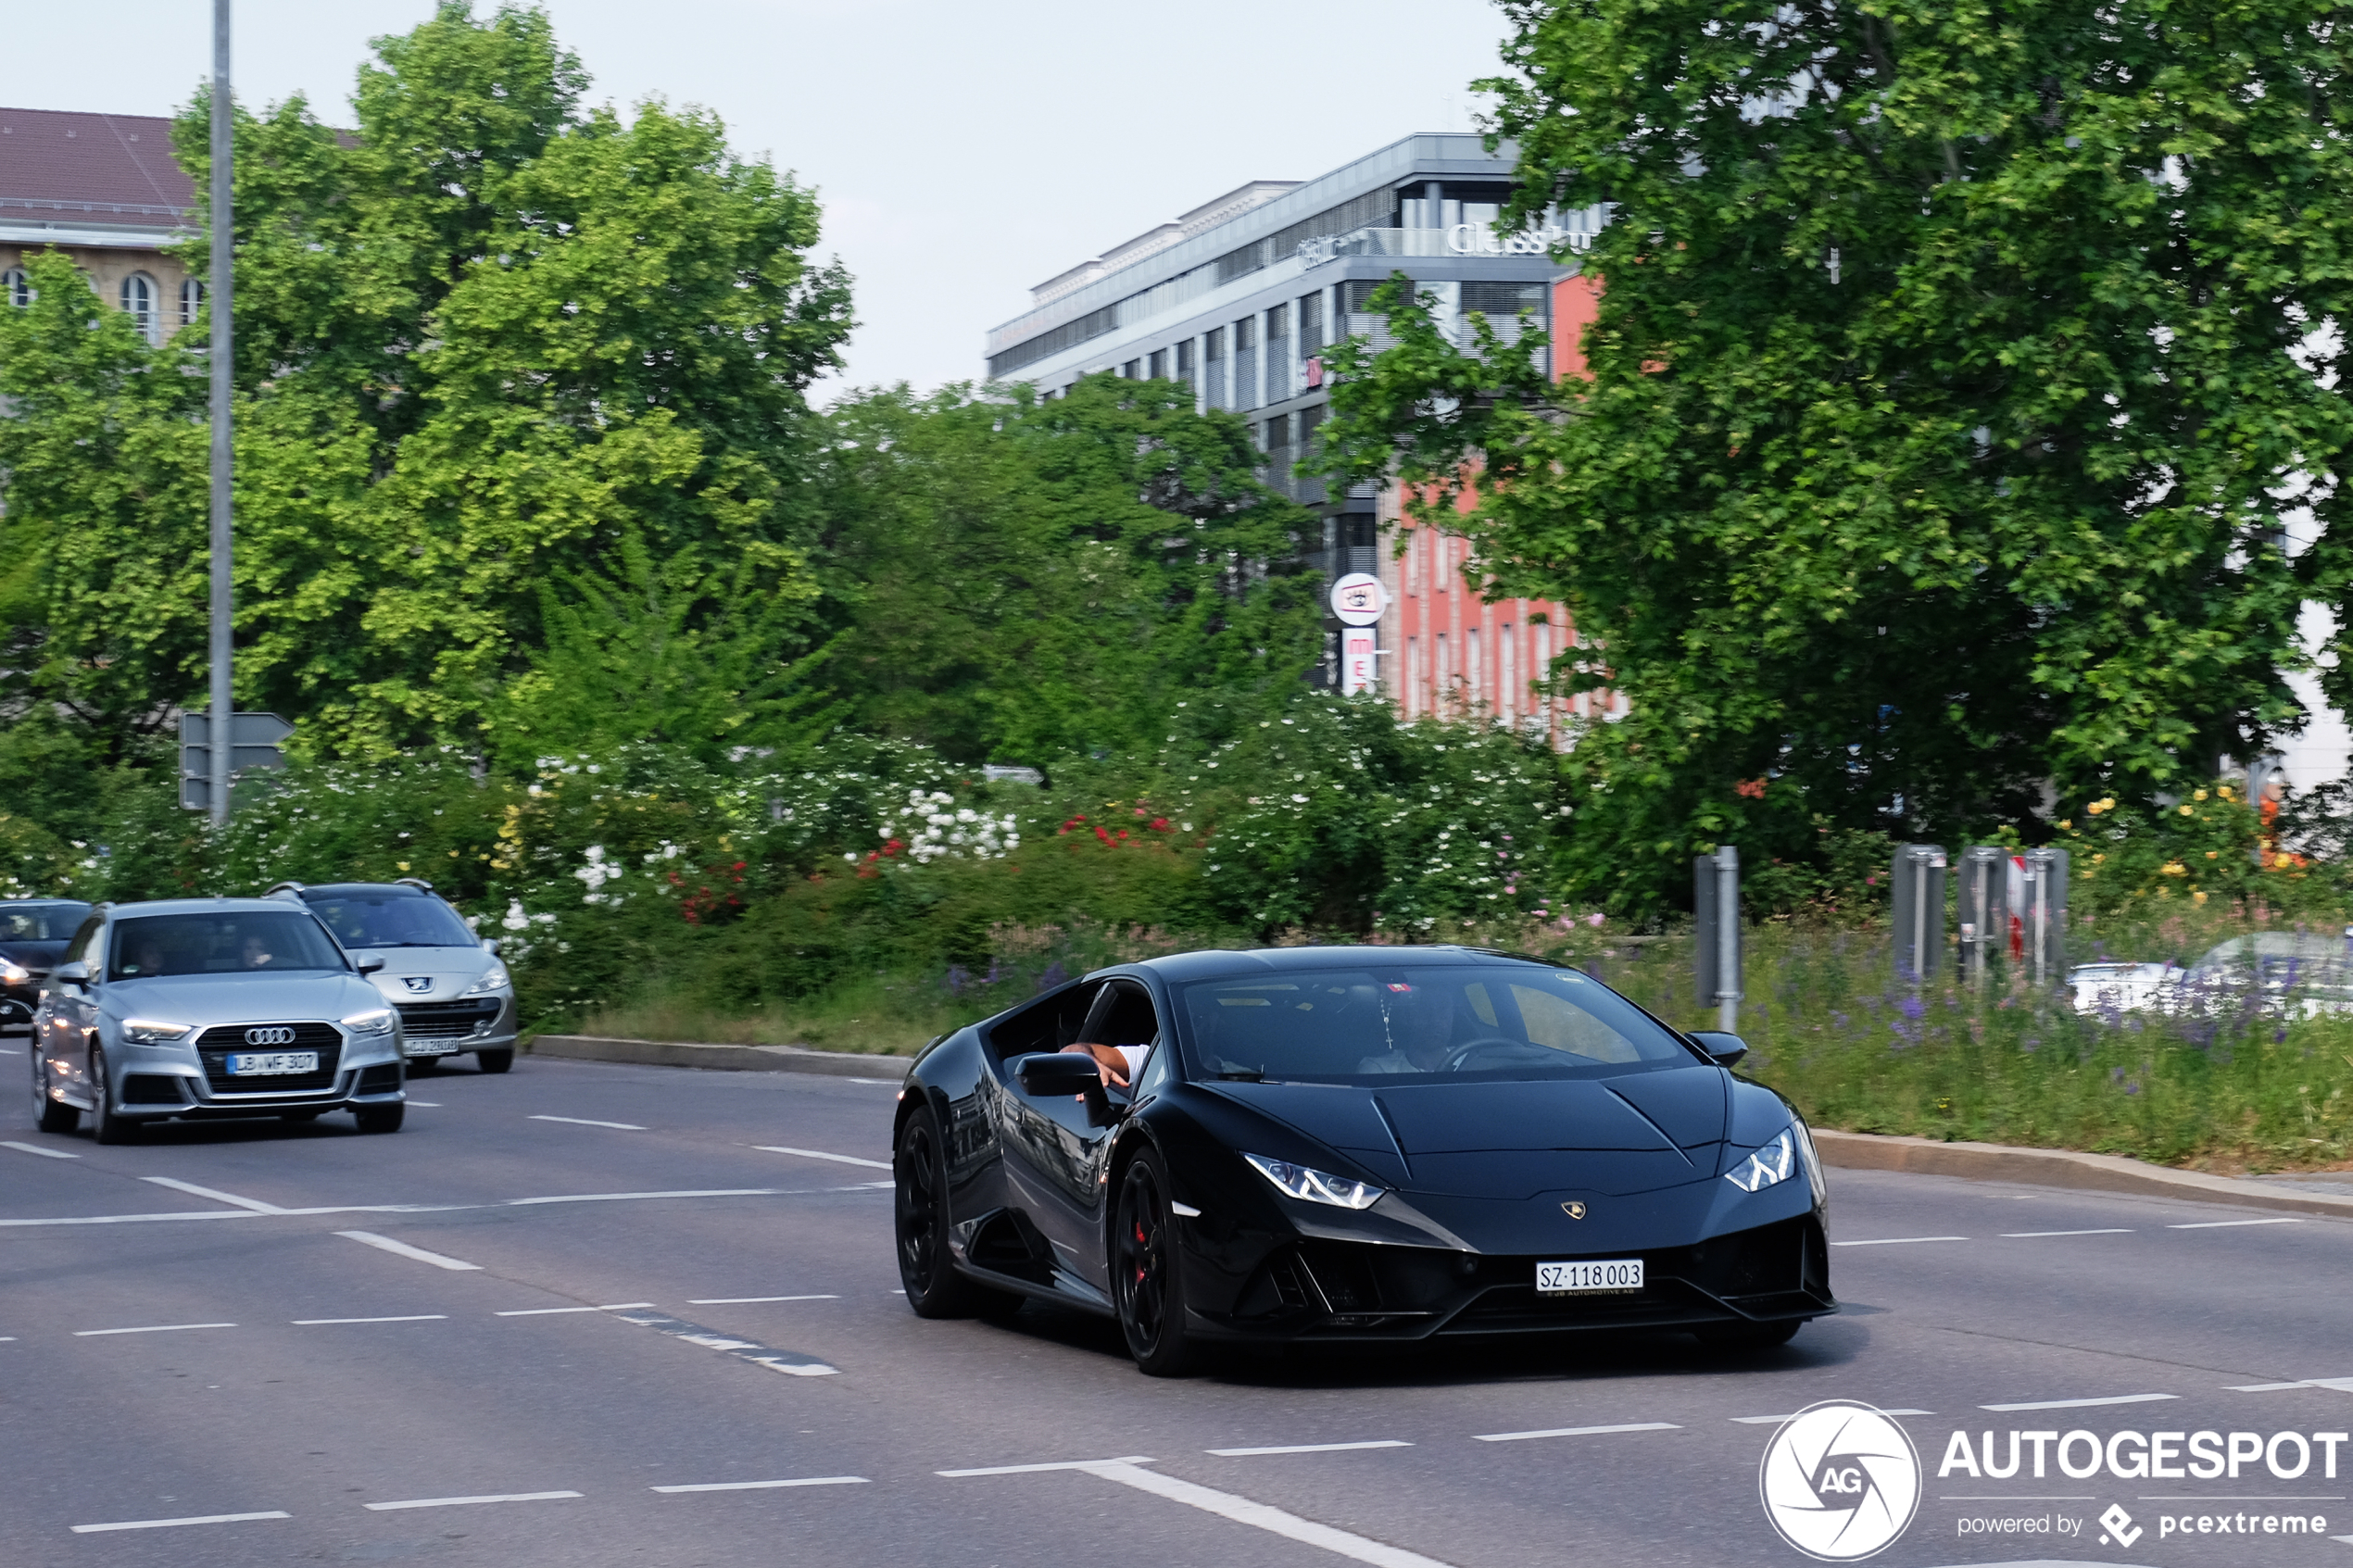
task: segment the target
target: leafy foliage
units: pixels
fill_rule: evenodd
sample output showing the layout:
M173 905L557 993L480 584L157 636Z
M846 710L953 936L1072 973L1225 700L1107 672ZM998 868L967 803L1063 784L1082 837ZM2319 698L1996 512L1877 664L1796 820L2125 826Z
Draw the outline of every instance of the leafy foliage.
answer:
M1613 207L1583 265L1605 282L1579 376L1548 385L1533 347L1457 333L1393 291L1393 350L1346 354L1327 435L1359 478L1392 467L1444 495L1475 480L1479 503L1466 523L1501 591L1565 598L1588 649L1567 685L1608 683L1629 695L1631 717L1579 744L1569 763L1580 832L1563 871L1576 885L1639 907L1671 894L1686 854L1720 839L1786 854L1818 813L1839 827L1948 837L1994 821L2035 822L2034 782L2138 799L2204 778L2217 754L2246 754L2301 717L2280 675L2299 666L2298 602L2340 599L2349 412L2335 382L2353 287L2353 148L2338 124L2348 84L2343 35L2296 6L2137 3L1988 12L1829 0L1814 5L1514 1L1494 127L1520 144L1519 186L1504 223L1529 222L1548 205ZM1766 777L1797 786L1797 809L1735 790ZM2321 542L2293 559L2284 541L2299 507Z

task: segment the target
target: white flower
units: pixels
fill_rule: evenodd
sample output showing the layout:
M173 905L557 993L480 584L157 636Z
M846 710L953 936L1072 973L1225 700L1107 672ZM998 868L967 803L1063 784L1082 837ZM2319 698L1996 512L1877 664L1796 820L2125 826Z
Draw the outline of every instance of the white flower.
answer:
M857 860L857 857L854 852L849 853L845 853L842 857L845 862L855 864Z
M1310 798L1307 795L1294 793L1290 798L1296 803L1306 803Z
M531 922L520 900L510 900L510 906L500 922L502 928L514 933L526 930Z

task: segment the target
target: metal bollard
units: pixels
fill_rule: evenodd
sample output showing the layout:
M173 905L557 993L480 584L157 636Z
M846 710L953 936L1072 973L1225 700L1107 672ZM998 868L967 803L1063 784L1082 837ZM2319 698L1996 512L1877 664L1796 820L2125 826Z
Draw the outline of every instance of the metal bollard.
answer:
M1961 859L1958 916L1960 957L1964 977L1972 983L1982 981L1989 972L1991 957L2005 947L2008 916L2007 892L2009 853L1998 847L1980 846L1965 849Z
M1944 850L1939 846L1909 845L1897 848L1891 870L1894 931L1894 958L1898 979L1919 985L1931 977L1939 967L1944 946L1945 886L1947 861Z
M1736 847L1721 845L1712 854L1694 857L1695 931L1695 974L1699 998L1717 1002L1719 1011L1718 1028L1730 1033L1737 1030L1738 1001L1742 998L1743 952L1739 906L1739 860Z

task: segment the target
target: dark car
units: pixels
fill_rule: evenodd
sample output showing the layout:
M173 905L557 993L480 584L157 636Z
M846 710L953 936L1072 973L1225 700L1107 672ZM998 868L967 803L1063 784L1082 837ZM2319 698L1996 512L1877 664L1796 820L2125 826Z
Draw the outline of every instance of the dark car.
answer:
M1033 1297L1116 1318L1139 1366L1156 1375L1180 1371L1204 1341L1384 1341L1598 1329L1678 1329L1731 1347L1782 1344L1807 1320L1832 1311L1821 1172L1805 1122L1780 1095L1728 1071L1745 1050L1732 1035L1679 1034L1579 970L1481 949L1362 947L1191 953L1103 971L933 1044L911 1068L894 1127L897 1248L909 1302L924 1317L1008 1313ZM1094 1057L1063 1050L1075 1042L1149 1049L1128 1095L1101 1084Z
M77 929L92 911L90 903L59 899L12 899L0 902L0 1025L30 1024L42 985Z

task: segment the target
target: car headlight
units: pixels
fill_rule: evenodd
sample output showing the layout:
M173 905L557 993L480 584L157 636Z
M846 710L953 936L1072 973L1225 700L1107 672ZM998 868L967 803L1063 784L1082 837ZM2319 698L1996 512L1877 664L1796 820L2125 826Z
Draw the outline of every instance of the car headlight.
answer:
M1244 1160L1281 1191L1294 1198L1354 1210L1366 1209L1383 1196L1385 1189L1290 1162L1245 1153Z
M22 986L30 984L32 978L30 972L13 961L0 960L0 985L10 986Z
M1777 1185L1788 1178L1797 1167L1794 1128L1784 1130L1776 1139L1757 1149L1725 1177L1745 1192L1754 1193Z
M395 1015L390 1009L376 1009L347 1016L341 1021L345 1028L359 1035L379 1035L391 1033L395 1023Z
M161 1044L180 1040L190 1033L194 1026L190 1024L160 1021L132 1018L122 1021L121 1035L127 1042L142 1044Z
M510 974L503 963L494 961L477 980L467 988L466 995L474 995L509 988L511 985Z

